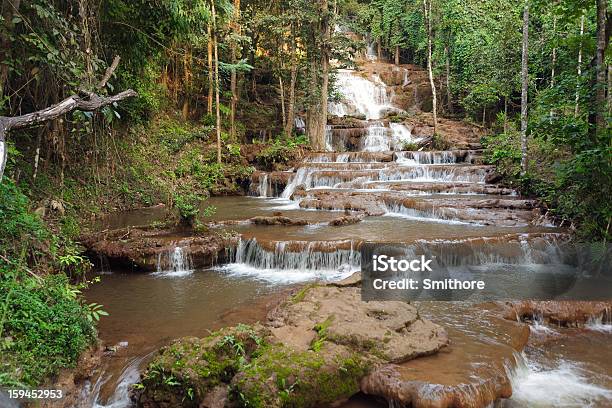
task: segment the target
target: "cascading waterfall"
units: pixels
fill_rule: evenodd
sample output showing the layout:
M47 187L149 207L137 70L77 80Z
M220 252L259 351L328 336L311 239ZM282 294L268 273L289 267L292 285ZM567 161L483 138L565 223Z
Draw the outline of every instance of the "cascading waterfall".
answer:
M268 174L267 173L259 180L258 193L259 197L263 197L264 198L268 197L268 192L271 188L271 187Z
M341 102L330 101L328 105L328 112L332 115L341 117L349 115L364 115L367 120L373 120L380 119L383 112L388 109L396 110L391 104L387 89L384 83L379 80L375 82L359 76L355 75L353 70L338 70L337 86L343 97Z
M387 134L388 129L380 122L373 122L367 129L367 133L363 141L362 150L368 152L375 152L386 151L390 150L389 142L389 138Z
M451 151L404 151L402 152L396 152L396 162L404 164L454 164L458 162L458 158L455 152Z
M267 245L262 245L256 239L240 240L237 247L230 255L232 262L217 269L239 276L249 276L275 283L290 283L314 280L337 280L348 276L360 266L360 253L353 245L353 241L303 241L279 242L273 243L272 249Z
M522 406L553 407L576 407L599 406L598 402L612 400L612 391L603 387L592 384L578 363L564 360L556 361L552 367L543 367L529 360L525 353L515 353L516 363L514 367L507 367L506 370L512 386L512 401L518 402Z
M158 255L157 266L157 271L154 275L173 277L184 276L192 273L193 271L191 258L187 252L182 247L176 246L167 253L161 253Z
M326 125L325 142L327 151L333 151L333 133L331 125Z

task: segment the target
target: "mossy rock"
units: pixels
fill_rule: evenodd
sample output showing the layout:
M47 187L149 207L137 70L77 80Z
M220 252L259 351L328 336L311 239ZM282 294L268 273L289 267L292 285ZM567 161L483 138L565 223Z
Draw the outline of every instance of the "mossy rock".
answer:
M372 363L368 358L349 349L326 342L320 351L297 352L281 344L268 345L263 353L242 371L235 376L232 382L232 396L238 406L264 408L291 407L296 408L319 407L328 406L337 401L351 396L359 391L359 380L371 371Z
M357 353L346 347L326 342L316 351L296 351L282 344L270 342L269 332L261 326L239 326L219 331L204 339L184 338L160 350L160 354L149 364L141 383L137 385L139 407L201 407L207 395L220 387L227 387L228 398L224 406L273 408L278 407L321 407L351 396L359 391L359 380L370 372L374 362L371 358Z
M197 407L211 389L219 385L228 384L239 370L257 356L265 343L263 339L267 334L266 330L260 326L239 325L235 327L220 330L203 339L193 337L183 338L160 350L159 355L152 360L144 373L142 382L136 387L139 391L138 401L140 406L151 407Z

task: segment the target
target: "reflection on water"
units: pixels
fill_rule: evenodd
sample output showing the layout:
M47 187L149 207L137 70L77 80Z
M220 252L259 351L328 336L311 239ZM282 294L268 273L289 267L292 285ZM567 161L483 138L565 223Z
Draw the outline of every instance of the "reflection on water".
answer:
M152 274L106 274L101 276L102 282L94 285L86 292L87 301L103 304L110 315L99 322L99 336L105 344L110 345L127 342L127 347L120 348L115 354L105 359L102 376L94 393L99 392L101 401L110 403L116 388L131 382L138 367L142 365L144 356L174 339L186 336L204 337L212 330L240 322L248 323L264 319L266 309L265 296L279 294L286 287L274 287L255 280L230 277L215 271L201 270L187 276L171 277ZM116 408L125 405L123 399L111 407Z

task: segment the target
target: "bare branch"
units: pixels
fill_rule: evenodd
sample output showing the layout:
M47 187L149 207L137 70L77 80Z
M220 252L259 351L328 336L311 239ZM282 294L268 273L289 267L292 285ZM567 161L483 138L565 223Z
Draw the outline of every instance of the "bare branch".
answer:
M6 135L12 130L21 129L56 119L76 109L83 111L93 111L98 109L131 97L138 96L135 91L130 89L113 96L108 97L100 96L94 93L87 93L83 96L73 95L56 104L44 109L24 115L12 117L8 117L0 116L0 180L1 182L7 159ZM113 68L118 62L117 57L107 72L108 76L112 75Z
M101 81L99 82L98 87L99 89L103 89L106 85L108 81L117 67L120 61L120 56L116 55L118 56L115 56L111 64L107 69Z

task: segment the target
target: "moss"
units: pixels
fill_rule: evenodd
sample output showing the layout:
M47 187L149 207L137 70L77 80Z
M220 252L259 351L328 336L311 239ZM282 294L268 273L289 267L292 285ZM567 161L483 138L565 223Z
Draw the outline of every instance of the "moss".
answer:
M370 371L371 360L347 348L325 341L327 328L331 322L331 318L315 326L321 341L317 351L296 352L282 344L271 343L265 340L267 333L264 328L241 325L213 333L205 339L188 338L180 340L161 350L160 354L150 363L141 383L135 388L141 391L140 403L166 404L170 406L198 406L213 387L224 384L230 386L230 397L236 406L247 407L315 407L329 404L358 392L360 379Z
M267 346L265 352L233 380L232 394L238 404L248 407L292 407L299 408L324 406L359 392L359 380L366 375L370 367L369 362L357 353L347 352L335 357L330 353L320 352L295 352L283 345L277 344Z
M258 356L260 347L264 344L260 332L250 326L240 325L234 328L220 330L203 339L193 338L184 338L160 350L160 354L150 363L139 386L143 393L142 397L148 400L161 401L168 401L172 403L181 402L182 406L191 406L190 400L196 406L205 396L209 390L218 385L225 383L229 383L235 374L254 357Z

